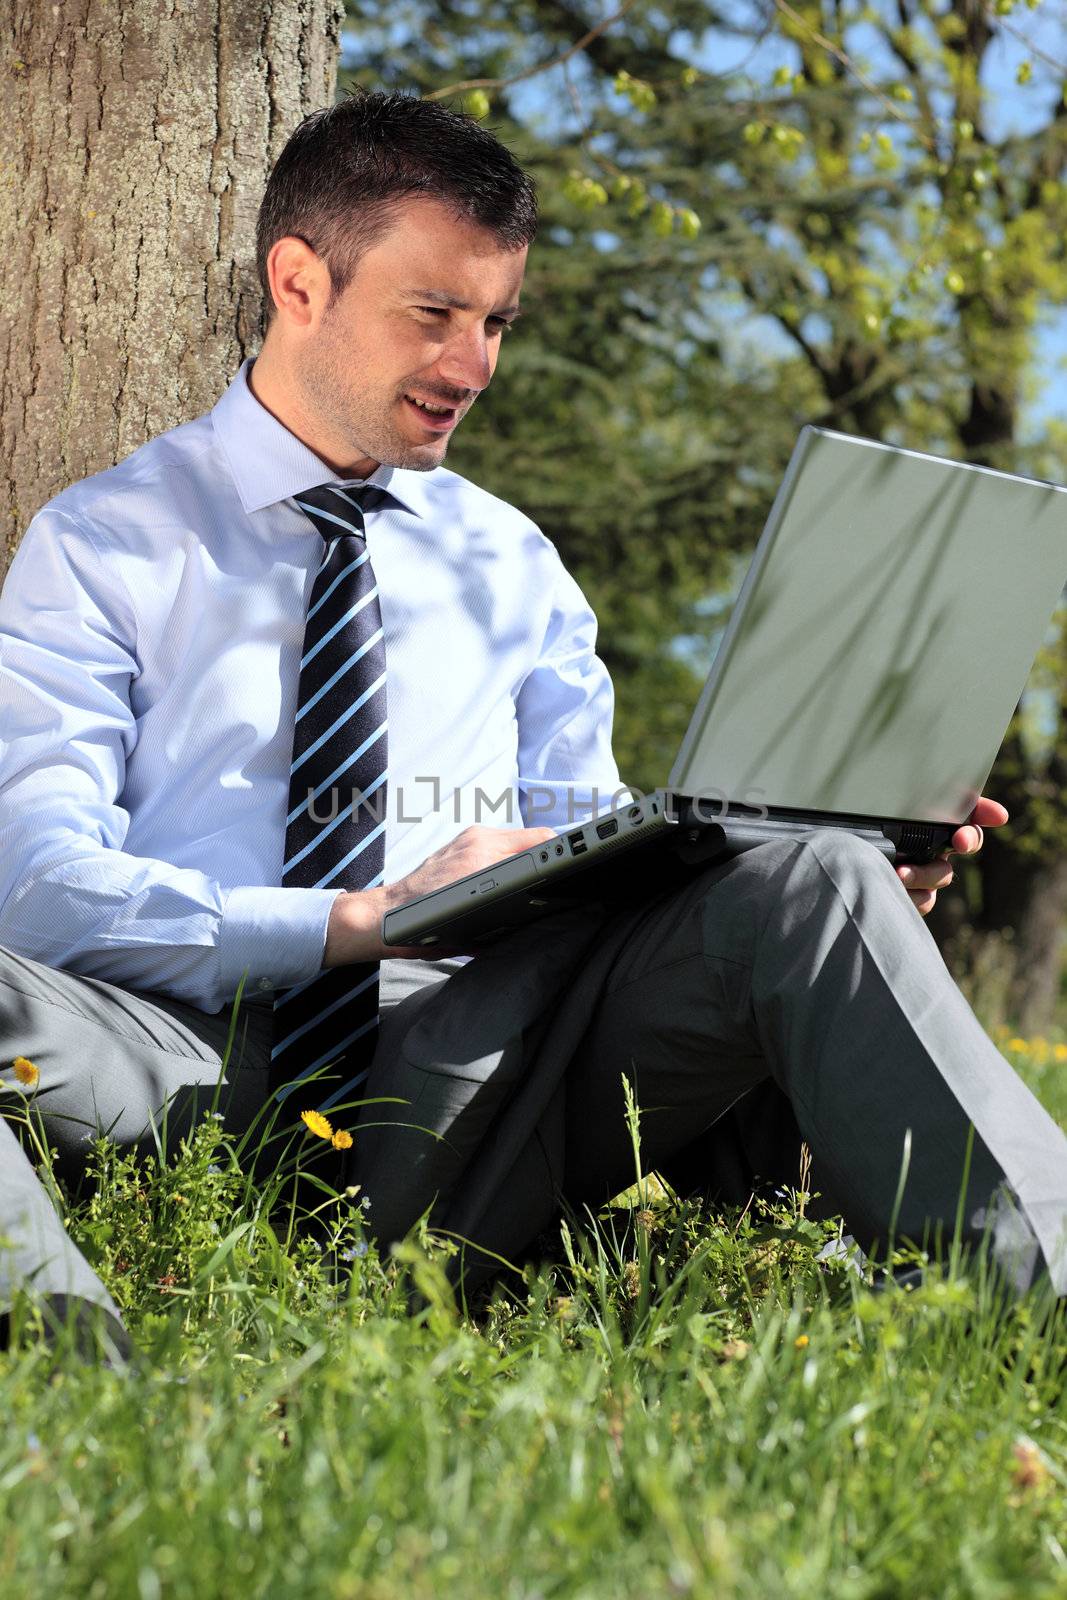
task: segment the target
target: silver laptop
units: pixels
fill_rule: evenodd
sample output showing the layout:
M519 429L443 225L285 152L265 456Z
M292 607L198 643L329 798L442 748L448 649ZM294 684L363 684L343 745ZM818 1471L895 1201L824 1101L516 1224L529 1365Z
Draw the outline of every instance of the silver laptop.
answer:
M383 919L384 943L474 949L528 920L566 906L602 900L617 904L665 889L699 865L783 835L801 837L818 827L843 827L868 839L894 862L929 860L945 847L980 795L1067 579L1067 489L815 428L802 430L666 785L479 872L391 910Z

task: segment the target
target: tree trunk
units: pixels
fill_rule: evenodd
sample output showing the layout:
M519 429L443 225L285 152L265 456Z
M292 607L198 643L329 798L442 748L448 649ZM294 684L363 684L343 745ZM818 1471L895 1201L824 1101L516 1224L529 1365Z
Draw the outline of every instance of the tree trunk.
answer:
M987 1028L1002 1022L1023 1035L1043 1034L1055 1019L1062 975L1064 929L1067 922L1067 857L1056 853L1047 860L1021 855L987 832L982 878L985 910L970 917L960 881L964 874L979 873L978 863L954 862L958 881L941 894L927 922L955 978Z
M1011 1002L1020 1032L1025 1035L1043 1034L1053 1019L1059 995L1062 969L1064 928L1067 915L1067 859L1061 855L1039 864L1030 875L1024 904L1019 917L1014 938L1015 968L1012 985Z
M210 408L261 334L261 309L254 250L255 217L267 173L299 119L334 100L343 4L338 0L179 0L0 0L5 109L0 131L0 460L5 481L0 581L31 515L65 485L112 465L149 438Z

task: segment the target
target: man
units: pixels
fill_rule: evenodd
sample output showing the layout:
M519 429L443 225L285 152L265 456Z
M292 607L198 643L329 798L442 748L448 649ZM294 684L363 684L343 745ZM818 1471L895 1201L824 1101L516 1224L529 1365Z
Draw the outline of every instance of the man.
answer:
M719 1196L744 1197L754 1174L792 1181L801 1136L812 1146L820 1184L863 1244L951 1229L964 1180L963 1242L991 1235L996 1257L1019 1289L1045 1268L1066 1291L1067 1141L988 1040L948 974L921 919L952 874L947 863L897 871L866 843L829 831L706 868L637 907L558 912L476 956L385 950L379 939L383 911L581 821L620 786L610 747L612 687L595 651L595 618L549 542L524 516L442 467L450 435L491 378L518 300L536 213L531 182L491 134L435 104L372 94L312 115L293 134L267 184L256 240L268 322L264 342L208 415L151 441L118 466L63 491L32 520L0 601L0 678L6 735L0 762L0 1066L24 1055L41 1069L37 1103L63 1159L76 1165L96 1125L133 1144L168 1101L172 1133L190 1125L219 1074L235 993L245 979L247 1029L227 1068L222 1114L239 1129L275 1094L286 1112L322 1108L355 1134L350 1177L362 1184L385 1245L423 1214L465 1240L468 1283L521 1252L567 1201L601 1201L633 1177L620 1078L625 1069L643 1107L644 1160ZM2 1127L0 1210L16 1242L8 1278L115 1311L104 1290L67 1240L10 1128ZM1007 813L983 799L952 845L969 853ZM365 1104L388 1094L412 1109Z

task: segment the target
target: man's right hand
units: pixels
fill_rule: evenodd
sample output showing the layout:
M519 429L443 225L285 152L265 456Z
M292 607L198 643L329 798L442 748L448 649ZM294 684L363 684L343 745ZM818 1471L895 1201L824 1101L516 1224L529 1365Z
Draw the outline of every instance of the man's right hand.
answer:
M433 891L517 853L556 837L552 829L545 827L510 829L471 826L437 851L406 877L375 889L343 892L336 900L330 914L324 958L324 968L393 957L432 959L469 952L456 948L386 946L381 939L381 923L386 912L403 903Z

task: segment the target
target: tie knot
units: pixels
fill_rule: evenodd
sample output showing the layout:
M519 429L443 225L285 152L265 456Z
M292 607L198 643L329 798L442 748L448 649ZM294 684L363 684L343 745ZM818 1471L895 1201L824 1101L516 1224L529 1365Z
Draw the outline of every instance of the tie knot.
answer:
M378 509L391 502L391 496L376 485L327 483L302 492L294 497L296 503L328 542L342 533L364 534L364 513Z

